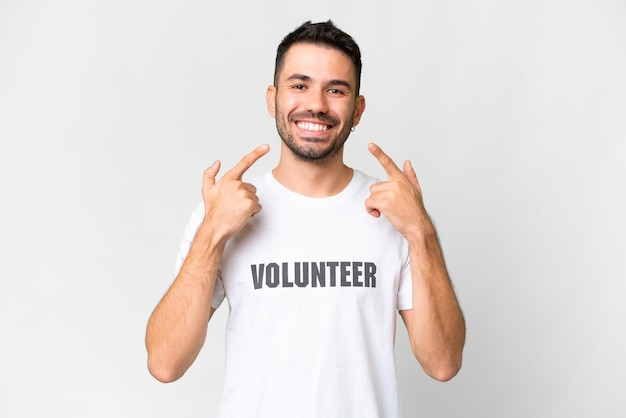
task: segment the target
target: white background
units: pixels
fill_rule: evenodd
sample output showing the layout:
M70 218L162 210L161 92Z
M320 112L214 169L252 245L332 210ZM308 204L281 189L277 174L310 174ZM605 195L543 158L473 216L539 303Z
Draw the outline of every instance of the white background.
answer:
M279 145L273 121L265 109L264 92L272 78L275 49L282 37L305 20L332 20L355 37L362 49L364 66L362 86L368 105L362 123L347 143L347 163L377 176L384 174L366 150L367 141L377 141L398 163L411 158L422 184L427 206L438 227L449 269L467 320L467 342L462 372L445 385L428 379L411 356L404 328L399 328L397 344L402 406L407 417L622 417L626 415L625 263L626 2L605 0L445 1L175 1L0 0L0 417L214 417L223 379L223 331L226 309L219 310L199 359L180 381L165 386L148 375L143 340L146 321L172 277L182 230L200 197L201 171L219 157L228 168L258 144L269 142L274 149L249 172L250 177L275 166Z

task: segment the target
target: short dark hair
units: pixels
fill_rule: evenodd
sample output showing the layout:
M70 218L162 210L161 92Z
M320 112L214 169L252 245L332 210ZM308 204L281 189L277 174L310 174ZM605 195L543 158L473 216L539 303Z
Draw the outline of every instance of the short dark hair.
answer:
M274 76L274 85L277 86L279 74L282 69L284 61L284 57L289 48L297 43L309 43L334 48L346 54L353 62L355 69L356 91L359 95L362 64L360 49L352 37L340 29L330 20L326 22L313 23L309 20L284 37L277 49Z

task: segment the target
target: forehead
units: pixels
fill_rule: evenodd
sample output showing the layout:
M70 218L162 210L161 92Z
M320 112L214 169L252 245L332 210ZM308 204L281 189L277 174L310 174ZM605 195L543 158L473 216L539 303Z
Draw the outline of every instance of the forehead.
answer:
M286 53L284 59L282 68L279 79L282 81L294 74L299 74L307 76L314 80L320 81L337 80L343 80L354 86L356 81L355 76L356 69L350 57L341 51L332 47L308 43L298 43L291 46Z

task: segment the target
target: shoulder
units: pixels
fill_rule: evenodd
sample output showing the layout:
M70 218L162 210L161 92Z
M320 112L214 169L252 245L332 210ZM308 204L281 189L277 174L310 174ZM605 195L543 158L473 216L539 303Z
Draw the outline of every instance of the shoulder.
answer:
M354 175L353 173L353 178L352 182L355 187L369 190L370 186L381 181L381 180L377 178L363 172L357 169L353 169Z

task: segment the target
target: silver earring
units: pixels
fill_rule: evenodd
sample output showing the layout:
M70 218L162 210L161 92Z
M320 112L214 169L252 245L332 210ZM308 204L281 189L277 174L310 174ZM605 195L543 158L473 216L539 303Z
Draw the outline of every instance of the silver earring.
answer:
M353 125L350 129L351 132L354 132L356 127L354 126Z

